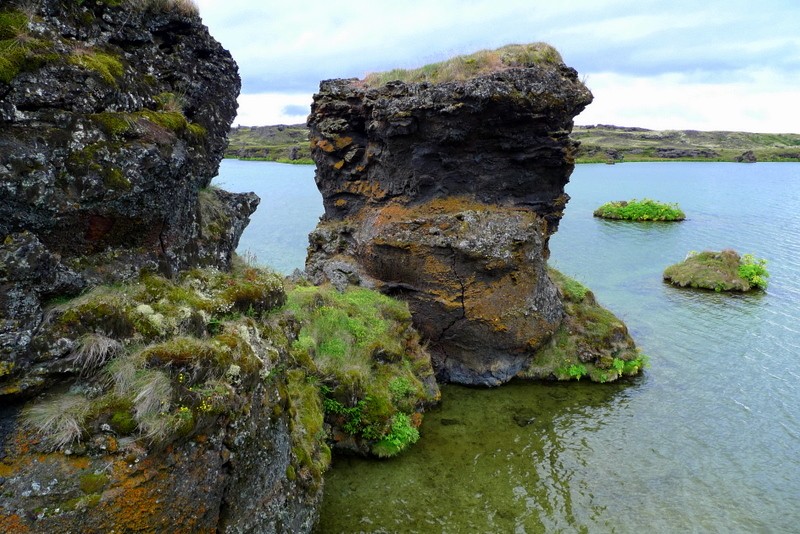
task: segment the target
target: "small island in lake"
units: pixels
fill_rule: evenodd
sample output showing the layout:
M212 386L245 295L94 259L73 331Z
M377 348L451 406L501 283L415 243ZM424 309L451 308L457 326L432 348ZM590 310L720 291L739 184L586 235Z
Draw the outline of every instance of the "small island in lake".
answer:
M593 216L607 219L637 221L681 221L685 219L685 213L674 203L664 203L649 199L638 200L634 199L630 201L613 201L602 205L593 212Z
M676 286L709 289L717 291L737 291L744 292L756 289L764 290L767 285L766 279L769 275L766 269L766 260L757 258L750 254L740 255L734 250L727 249L720 252L706 251L698 253L691 251L685 260L669 267L663 273L664 280Z

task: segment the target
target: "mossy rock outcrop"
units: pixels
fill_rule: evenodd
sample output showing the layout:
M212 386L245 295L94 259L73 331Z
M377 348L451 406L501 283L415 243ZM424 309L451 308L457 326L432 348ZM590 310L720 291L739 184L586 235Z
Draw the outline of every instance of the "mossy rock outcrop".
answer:
M330 80L322 82L313 102L309 121L317 184L323 196L325 216L311 236L306 268L314 283L329 281L335 285L361 284L408 301L415 325L429 343L439 379L472 385L498 385L511 380L559 327L564 308L546 271L549 237L556 229L569 197L563 191L574 166L575 143L569 138L574 116L592 101L591 93L551 47L539 43L483 52L408 72L395 72L362 80Z
M645 367L646 359L636 347L624 323L611 312L599 305L593 293L580 283L551 268L549 274L556 284L565 306L565 318L557 331L543 348L536 352L529 364L518 374L519 378L549 380L579 380L584 376L594 382L612 382L624 376L635 376Z
M47 392L28 401L15 403L3 419L2 475L4 498L0 503L0 526L18 525L36 531L170 530L175 524L192 531L309 531L313 525L332 448L382 457L397 455L418 440L423 408L440 399L429 355L421 344L406 304L361 287L345 291L301 285L286 290L281 276L242 264L229 273L213 269L194 269L173 280L152 273L126 284L97 287L81 296L49 305L46 320L31 345L58 354L60 374L8 371L5 400L18 382L39 375Z
M727 249L720 252L709 251L699 252L690 252L684 261L673 265L666 268L663 274L664 280L675 286L713 290L718 292L725 291L743 292L766 289L768 273L765 266L767 261L758 259L749 254L741 256L734 250Z
M324 439L318 439L302 458L294 453L301 435L315 431L323 423L322 401L291 411L299 394L287 384L288 344L294 330L282 327L277 315L286 298L282 278L268 272L243 266L228 274L212 269L192 270L174 281L152 273L123 285L99 286L76 298L52 304L31 345L59 362L40 373L35 367L5 376L4 403L25 380L39 379L46 392L28 401L15 403L4 415L1 473L4 493L0 506L0 525L38 532L169 531L178 526L189 531L309 531L314 522L325 468L330 454Z
M49 300L73 296L94 285L136 279L141 271L157 271L171 277L190 267L209 266L227 269L243 229L260 201L255 194L235 194L208 187L221 160L240 85L236 65L228 52L212 37L188 1L109 1L9 0L0 9L0 362L19 373L36 366L21 387L27 395L36 393L44 375L51 373L41 367L58 359L46 357L30 343L43 319L43 309Z

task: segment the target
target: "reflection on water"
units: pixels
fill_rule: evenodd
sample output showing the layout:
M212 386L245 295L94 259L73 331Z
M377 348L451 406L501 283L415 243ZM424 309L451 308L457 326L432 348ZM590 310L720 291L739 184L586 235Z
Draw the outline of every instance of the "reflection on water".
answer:
M435 532L534 532L594 523L592 518L603 515L603 505L584 506L590 490L587 486L573 483L592 461L593 452L585 436L602 430L607 415L615 412L627 403L626 389L637 386L619 384L603 387L588 383L535 385L519 381L497 389L475 389L458 386L444 386L442 405L427 414L421 430L423 438L411 453L386 462L378 462L351 457L337 458L335 468L328 477L320 532L349 532L360 529L373 532Z
M422 440L399 458L384 462L338 457L328 476L319 532L756 532L797 532L800 521L800 222L800 164L628 164L578 166L567 189L571 198L558 231L550 240L552 264L591 287L600 301L623 319L652 363L645 376L627 384L513 384L490 390L444 387L442 406L425 416ZM683 259L689 250L733 248L768 259L771 276L766 294L726 295L673 288L662 281L663 268ZM680 204L689 219L680 223L639 225L592 218L592 211L606 201L646 197ZM275 251L269 235L315 224L322 205L315 188L306 198L308 208L282 215L280 197L273 204L276 220L242 241ZM313 188L313 169L307 167L296 186L271 186L270 167L256 167L264 194ZM306 242L304 235L283 256L295 258L288 269L302 266Z

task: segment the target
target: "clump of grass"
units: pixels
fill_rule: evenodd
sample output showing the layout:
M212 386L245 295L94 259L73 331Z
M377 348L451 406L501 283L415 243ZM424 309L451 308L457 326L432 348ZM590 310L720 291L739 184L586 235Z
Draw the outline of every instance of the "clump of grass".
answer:
M92 3L102 4L111 7L117 7L126 3L134 8L146 11L148 10L156 12L176 12L188 15L197 15L199 10L196 4L193 0L92 0ZM74 0L78 4L90 3L88 0Z
M79 441L85 430L86 420L92 410L92 401L83 395L67 393L48 400L30 405L24 409L21 416L23 424L33 429L43 436L46 446L52 450L61 449Z
M664 280L676 286L706 289L717 291L737 291L744 292L756 289L765 289L767 285L766 279L769 275L765 267L766 261L747 254L741 257L735 250L726 249L720 252L711 251L697 252L690 252L684 261L673 265L666 268L663 274Z
M531 67L544 64L557 64L562 62L562 58L556 49L545 43L538 42L524 45L513 44L494 50L483 50L469 55L459 56L440 62L431 64L415 69L397 69L385 72L368 74L363 81L364 86L372 87L384 85L388 82L397 80L408 83L441 83L453 81L460 81L514 67Z
M123 67L119 58L109 53L96 50L89 48L79 48L74 48L68 59L69 63L91 71L97 72L107 84L116 86L118 78L122 76L123 72Z
M134 283L98 287L86 294L51 307L44 327L54 339L64 338L77 340L71 359L80 373L79 381L91 395L68 394L49 401L33 403L26 411L29 425L40 433L50 448L63 448L107 424L115 431L127 435L137 431L139 437L155 444L166 443L208 428L221 414L238 414L246 400L238 391L251 391L269 354L254 348L261 336L256 318L284 302L282 279L271 272L240 265L231 274L209 269L196 269L173 281L154 274L144 274Z
M377 455L395 455L413 441L407 440L402 447L391 437L394 425L405 418L419 424L415 414L426 403L436 400L436 396L423 381L433 377L429 357L420 344L418 335L411 327L411 316L406 304L371 290L360 288L350 288L341 293L330 287L297 286L289 292L285 311L302 325L297 338L292 345L291 354L296 364L311 370L319 380L327 421L338 431L350 436Z
M594 216L607 219L637 221L681 221L685 219L685 213L674 203L664 203L646 198L642 200L634 199L630 201L613 201L602 205L594 211Z
M132 5L144 10L150 10L158 12L169 12L174 11L186 15L198 15L199 9L193 0L126 0Z
M0 81L9 83L21 72L34 70L49 62L58 60L59 56L53 52L47 42L34 37L29 31L30 16L20 11L14 10L2 10L0 14Z
M118 341L103 334L97 333L87 333L78 340L78 348L73 354L72 359L80 369L81 376L89 376L93 374L107 362L123 353L124 351L123 345Z
M537 379L577 380L586 376L594 382L616 381L619 377L637 375L645 365L646 359L636 348L624 324L612 313L598 304L592 292L578 282L550 267L548 274L560 291L566 314L562 323L549 342L534 355L529 365L518 375L522 378Z

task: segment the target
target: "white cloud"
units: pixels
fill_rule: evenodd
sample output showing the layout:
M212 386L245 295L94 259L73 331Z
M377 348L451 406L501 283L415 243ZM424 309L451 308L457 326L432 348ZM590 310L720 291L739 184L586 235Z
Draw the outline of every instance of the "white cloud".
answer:
M238 97L239 104L238 113L233 125L246 126L256 126L282 124L294 124L305 123L312 100L312 94L290 93L262 93L258 94L243 94ZM286 108L294 109L295 105L306 110L303 114L286 114Z
M797 87L800 82L800 75L789 76L769 70L737 73L738 81L719 83L693 80L691 76L683 74L671 74L647 77L602 73L588 75L586 81L596 99L576 120L576 124L611 124L659 129L735 130L774 133L796 132L800 123L800 110L792 104L798 97Z
M456 55L515 42L548 41L559 49L567 63L588 77L597 99L577 121L650 127L747 129L761 131L798 131L799 127L790 105L798 99L797 82L800 77L800 38L797 31L800 7L796 0L760 0L756 10L750 0L672 0L573 0L569 2L502 0L372 0L347 9L333 7L328 0L308 0L279 4L257 0L197 0L204 20L213 34L230 50L240 67L243 84L239 124L302 123L304 116L283 114L286 105L307 105L320 80L338 77L363 77L367 72L422 65ZM747 75L760 69L771 74Z

